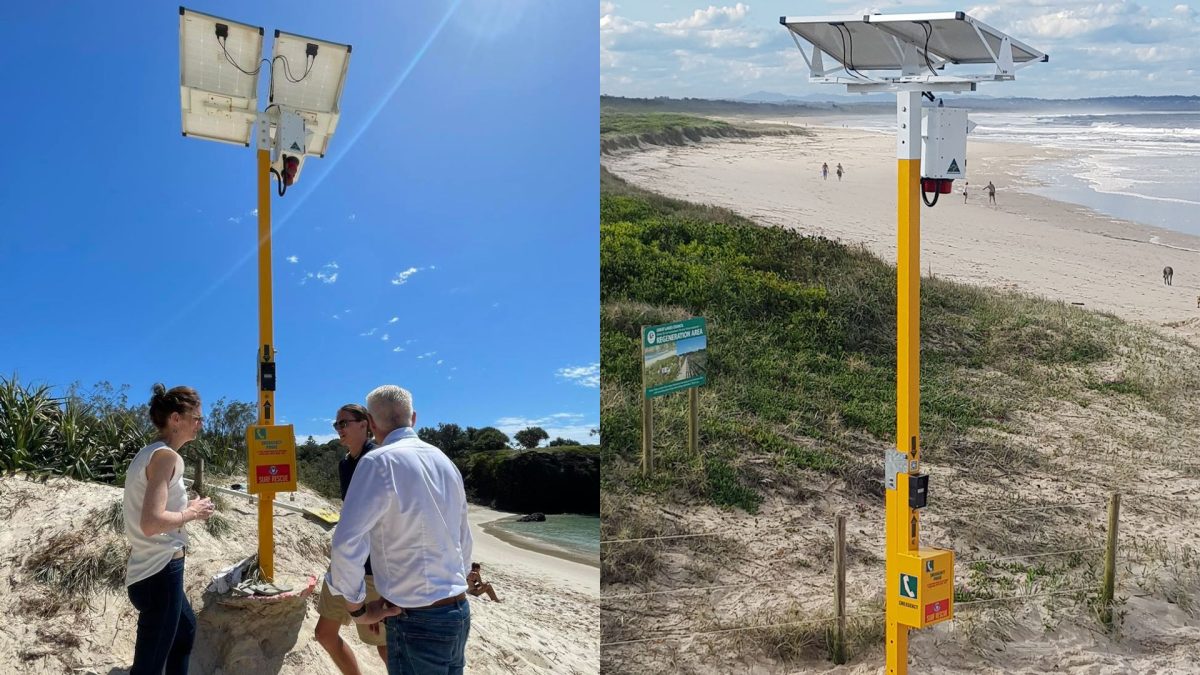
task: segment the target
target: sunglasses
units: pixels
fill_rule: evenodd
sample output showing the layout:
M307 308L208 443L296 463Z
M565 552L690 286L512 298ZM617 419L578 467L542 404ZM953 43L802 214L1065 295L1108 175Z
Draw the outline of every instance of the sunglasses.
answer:
M354 422L363 422L366 420L341 420L333 422L332 426L334 429L339 431L343 429L350 424Z

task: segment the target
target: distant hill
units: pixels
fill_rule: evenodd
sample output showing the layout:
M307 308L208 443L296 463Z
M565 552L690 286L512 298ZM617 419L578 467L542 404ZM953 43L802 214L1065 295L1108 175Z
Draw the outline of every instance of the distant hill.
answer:
M601 111L622 112L665 112L722 115L798 116L827 114L831 111L859 114L890 113L894 104L891 96L886 94L848 95L832 92L793 96L775 92L757 91L734 100L659 97L649 98L630 98L601 95ZM974 110L1043 112L1200 111L1200 96L1135 96L1082 98L1078 99L1000 98L977 94L943 96L944 102Z

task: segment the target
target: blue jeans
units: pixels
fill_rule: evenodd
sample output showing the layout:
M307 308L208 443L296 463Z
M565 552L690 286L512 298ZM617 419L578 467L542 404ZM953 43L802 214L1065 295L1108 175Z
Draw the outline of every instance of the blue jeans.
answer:
M128 595L133 605L139 612L134 660L128 675L187 675L196 629L196 618L183 590L184 558L173 559L159 572L128 587Z
M405 614L385 619L387 631L388 660L387 665L389 675L462 675L465 663L465 647L470 628L470 609L466 598L453 604L427 609L406 610Z

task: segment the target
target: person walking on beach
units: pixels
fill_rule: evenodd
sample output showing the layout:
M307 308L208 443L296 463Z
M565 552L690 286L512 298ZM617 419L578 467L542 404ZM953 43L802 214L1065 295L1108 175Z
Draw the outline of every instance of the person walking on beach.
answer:
M1166 266L1163 270L1163 280L1165 285L1171 286L1173 277L1173 270L1171 266Z
M352 623L344 598L333 595L327 580L322 586L317 607L319 616L315 631L315 638L330 656L343 675L357 675L361 672L354 654L350 647L339 635L340 627ZM345 404L337 411L333 427L348 452L340 461L338 467L341 495L345 501L356 469L362 456L376 448L370 433L367 410L359 404ZM375 647L386 665L388 658L386 631L382 623L367 624L355 623L360 640L364 643ZM364 578L367 602L380 599L374 583L370 557L364 562Z
M196 618L183 589L184 558L188 548L188 538L183 526L192 521L209 519L216 509L208 498L188 500L183 482L184 462L179 452L183 445L195 439L202 427L201 401L198 393L190 387L180 386L167 390L163 384L155 384L149 406L149 415L158 432L156 440L143 448L133 457L127 470L123 500L124 531L131 547L125 581L130 602L139 611L131 675L186 675L196 633Z
M470 630L470 608L467 599L467 566L473 547L463 480L456 466L440 449L421 440L414 429L416 418L410 392L395 385L381 385L367 396L368 421L381 446L360 457L332 542L331 566L325 580L333 594L343 596L349 614L356 623L371 624L386 620L389 674L420 675L431 673L462 675L465 665L465 646ZM366 603L364 564L369 555L372 559L375 584L381 599Z
M822 175L824 180L827 180L829 169L827 162L824 162L821 169Z
M493 588L492 584L483 582L481 576L481 564L477 562L472 562L470 572L467 576L468 590L471 595L476 596L486 593L491 600L495 602L500 602Z
M844 172L843 168L839 161L836 167L836 173L839 183L841 180Z
M992 181L991 180L985 188L988 195L989 200L989 204L994 205L996 204L995 193L996 189Z
M965 181L964 182L963 188L964 204L968 203L967 202L968 196L968 189L969 183Z

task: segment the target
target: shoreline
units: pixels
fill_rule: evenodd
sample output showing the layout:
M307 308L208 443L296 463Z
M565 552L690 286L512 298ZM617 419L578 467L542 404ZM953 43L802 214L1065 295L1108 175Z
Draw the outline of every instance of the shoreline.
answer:
M522 515L499 511L474 504L469 504L468 518L472 532L473 544L472 559L485 565L485 580L487 580L489 567L500 566L522 576L535 576L546 577L553 584L577 590L592 596L598 596L600 591L600 570L598 565L589 564L557 555L552 552L524 546L494 532L495 528L486 526L491 523Z
M600 563L599 558L594 558L584 553L572 550L532 537L516 533L501 527L499 523L512 522L510 517L506 517L482 523L481 528L488 534L504 542L516 547L594 567L599 571Z
M1088 208L1031 192L1044 186L1036 167L1074 155L1069 151L1010 142L979 142L971 144L971 200L964 204L960 184L935 207L921 209L921 275L1063 301L1112 314L1200 344L1200 240L1198 236L1110 216ZM863 246L886 262L894 264L896 253L895 141L888 135L847 128L810 125L811 136L723 141L653 149L600 159L604 167L632 184L669 197L727 208L758 223ZM820 178L821 161L845 163L848 171L842 182ZM997 205L989 206L980 189L989 179L997 183ZM1164 285L1161 271L1169 264L1175 271L1174 285Z

